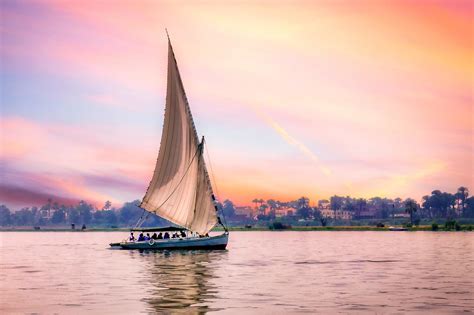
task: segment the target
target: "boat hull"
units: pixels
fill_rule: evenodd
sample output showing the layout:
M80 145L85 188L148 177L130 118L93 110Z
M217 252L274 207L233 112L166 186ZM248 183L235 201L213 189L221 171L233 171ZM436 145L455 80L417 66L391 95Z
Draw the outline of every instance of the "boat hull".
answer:
M228 242L228 233L224 233L224 234L216 236L199 238L179 239L156 240L153 242L148 241L138 242L133 242L111 243L110 245L113 247L118 247L118 246L122 249L156 250L192 250L196 249L203 250L225 250Z

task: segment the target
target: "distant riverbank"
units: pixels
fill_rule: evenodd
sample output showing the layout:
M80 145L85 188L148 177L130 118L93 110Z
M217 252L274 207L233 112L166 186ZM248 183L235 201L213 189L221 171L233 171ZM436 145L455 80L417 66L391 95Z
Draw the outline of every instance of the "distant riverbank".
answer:
M229 231L273 231L277 232L288 231L299 231L303 232L308 231L392 231L387 227L365 226L328 226L324 227L320 226L299 226L285 227L281 229L273 229L269 227L261 226L253 226L251 227L239 226L229 227ZM72 229L69 227L40 227L39 229L31 227L0 227L0 232L121 232L119 231L126 232L130 231L130 228L117 228L95 227L87 228L83 230L79 229ZM433 225L421 225L405 229L408 231L433 231ZM474 226L470 225L461 225L459 231L473 231ZM456 231L453 229L447 229L441 224L436 231ZM216 227L211 231L216 232L223 231L222 227ZM401 226L396 226L397 228L401 228Z
M278 229L274 229L267 227L253 227L249 228L245 227L230 227L229 230L232 231L277 231L275 232L284 231L302 231L300 232L309 231L392 231L387 227L365 226L329 226L324 227L320 226L293 226L288 228ZM433 231L433 227L430 225L421 225L415 227L407 228L406 227L407 231ZM474 227L470 225L461 225L461 229L458 231L472 231ZM436 231L445 231L444 226L440 226ZM212 231L222 231L222 228L216 228ZM401 228L401 226L396 226L396 228ZM452 229L447 231L453 231Z

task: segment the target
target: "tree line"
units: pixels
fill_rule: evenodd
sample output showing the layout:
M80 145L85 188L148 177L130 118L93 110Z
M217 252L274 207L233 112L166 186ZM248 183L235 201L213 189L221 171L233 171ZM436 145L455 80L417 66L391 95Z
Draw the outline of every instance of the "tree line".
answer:
M257 220L265 221L274 220L278 209L291 207L296 211L289 216L296 219L300 218L304 219L325 220L324 215L321 210L324 208L330 209L334 213L334 217L338 217L338 212L346 211L350 213L353 220L360 220L369 217L372 219L392 219L398 214L407 213L412 223L417 220L424 219L444 219L448 220L456 218L474 218L474 196L469 196L469 191L467 187L462 186L454 193L443 192L439 190L432 191L430 195L424 195L420 204L413 199L391 198L376 197L370 198L355 198L348 196L341 196L335 195L327 199L318 200L316 205L310 206L310 198L304 197L291 201L284 202L272 199L267 200L256 198L252 201L257 212L255 216ZM223 204L224 213L231 218L235 215L235 208L233 204L230 200L226 200Z
M57 225L61 226L72 224L78 225L111 227L134 226L141 216L148 216L144 226L156 226L169 224L169 222L154 215L150 215L138 207L141 201L137 200L124 203L122 207L118 208L113 208L110 201L106 201L103 207L98 209L91 204L81 200L75 205L61 205L49 198L46 203L39 207L35 206L22 208L17 211L12 211L4 205L0 205L0 226L40 226Z
M369 199L334 196L330 198L331 209L340 210L345 210L353 212L355 218L360 218L362 212L369 208L375 209L376 213L376 217L385 219L398 212L399 213L404 211L412 215L416 213L419 217L431 219L435 219L439 218L450 219L458 217L474 218L474 196L469 197L469 191L467 187L462 186L454 193L442 192L439 190L432 191L430 195L423 196L421 204L410 198L403 200L400 198L391 199L387 198L374 197Z
M346 211L351 213L353 221L363 219L369 209L373 219L387 219L392 218L398 213L408 213L412 224L421 219L442 219L451 220L455 218L474 218L474 196L469 196L469 189L463 186L454 193L443 192L439 190L432 191L430 195L424 195L420 204L411 199L373 197L368 199L334 195L328 199L319 200L316 205L310 207L310 199L306 197L284 202L273 199L265 200L257 198L253 200L256 212L253 217L243 219L236 215L236 208L232 200L226 200L217 206L231 224L246 223L253 221L270 221L276 219L276 211L280 208L294 208L295 212L282 219L293 220L314 220L319 221L324 225L327 219L320 210L325 206L335 212ZM24 207L16 211L12 211L4 205L0 205L0 226L40 226L55 225L62 226L70 224L110 227L125 227L134 226L141 216L148 217L143 226L157 226L169 224L169 222L154 215L150 215L138 206L140 201L125 202L121 208L114 208L108 200L100 209L82 200L75 205L61 205L49 198L43 206Z

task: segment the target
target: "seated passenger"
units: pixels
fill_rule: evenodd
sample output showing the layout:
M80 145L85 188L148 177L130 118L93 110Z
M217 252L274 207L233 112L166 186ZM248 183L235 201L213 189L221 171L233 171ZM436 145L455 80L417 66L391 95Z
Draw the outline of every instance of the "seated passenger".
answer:
M181 233L181 237L184 238L186 238L186 233L183 231L179 232Z
M155 240L158 238L156 232L152 235L152 237L151 238Z
M170 237L169 233L167 232L165 232L164 237L164 239L169 239Z
M176 238L177 237L177 233L174 233L172 236L172 238Z
M129 239L130 242L134 242L135 240L135 238L133 232L131 232Z
M158 234L158 239L163 239L163 236L161 232Z
M145 239L143 233L140 233L139 237L138 238L138 242L146 240Z
M145 240L150 240L150 235L148 232L145 237Z

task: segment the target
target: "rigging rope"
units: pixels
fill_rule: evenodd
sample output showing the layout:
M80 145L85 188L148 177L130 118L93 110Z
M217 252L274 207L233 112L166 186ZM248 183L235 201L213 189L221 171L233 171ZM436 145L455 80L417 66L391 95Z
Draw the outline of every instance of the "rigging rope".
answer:
M143 211L134 228L138 228L140 224L141 225L142 224L141 221L146 210L144 208Z
M207 148L206 152L209 163L209 166L212 179L214 183L214 185L216 192L217 200L220 200L218 188L216 179L215 178L213 170L209 152L209 146L207 143ZM221 212L223 217L224 223L225 224L224 228L226 228L227 224L223 208L221 203Z

